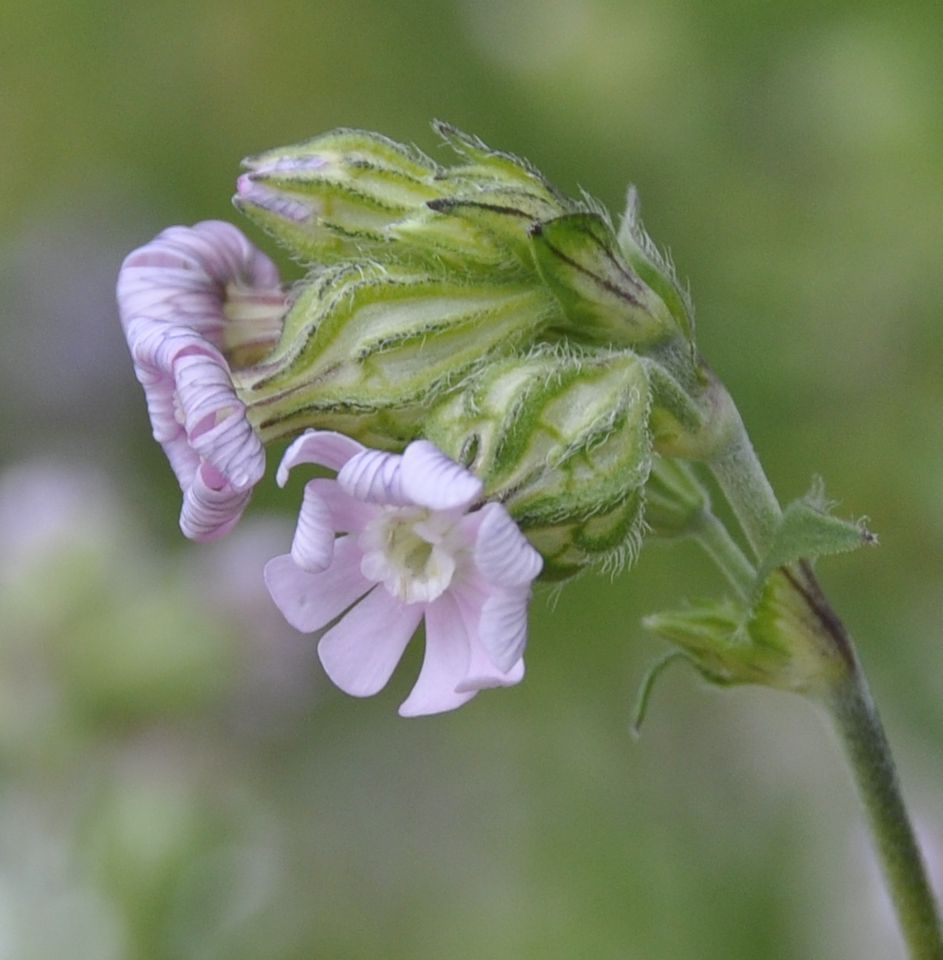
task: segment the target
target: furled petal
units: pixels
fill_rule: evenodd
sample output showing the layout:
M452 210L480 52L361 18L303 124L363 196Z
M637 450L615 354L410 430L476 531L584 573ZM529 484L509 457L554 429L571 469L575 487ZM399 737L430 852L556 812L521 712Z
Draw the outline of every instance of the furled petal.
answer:
M266 565L264 573L265 582L274 601L289 623L301 632L313 632L327 625L367 592L374 585L362 577L359 570L360 552L352 538L344 537L335 542L333 563L325 570L318 573L310 573L299 568L289 555L278 556Z
M218 475L214 476L211 466L204 464L195 472L192 482L186 487L179 521L181 530L186 537L198 542L207 542L220 538L231 530L239 520L251 496L251 488L236 489L227 483L214 487L214 481L218 484Z
M235 395L228 364L222 355L213 345L191 330L176 328L145 318L138 318L128 325L127 335L138 377L144 387L155 438L163 445L180 483L185 491L201 462L207 461L237 490L257 483L264 473L265 457L261 443L245 416L245 408Z
M401 473L402 457L398 455L370 449L364 449L345 464L338 474L337 481L347 493L358 500L389 505L406 505L413 502L403 494Z
M330 565L334 552L335 530L333 526L330 508L319 496L312 481L305 486L303 501L291 547L291 559L302 569L309 572L321 572Z
M426 638L424 659L418 679L410 694L399 708L399 715L406 717L434 714L454 709L469 701L478 692L474 689L456 692L457 687L466 675L470 657L470 645L464 622L456 602L451 596L445 594L427 607L425 623Z
M329 510L333 529L337 532L360 532L368 522L375 517L381 508L355 499L345 492L334 479L318 478L308 482L307 486L313 490Z
M278 470L276 479L280 487L287 483L289 472L294 466L303 463L314 463L336 471L341 469L352 457L365 450L363 445L352 439L333 431L309 430L293 442L286 451Z
M526 539L503 505L496 503L487 503L479 513L481 517L474 553L475 566L490 583L501 586L516 586L528 584L538 576L542 568L542 558Z
M278 271L270 259L254 247L235 226L221 221L204 221L192 227L171 227L127 256L119 274L117 293L121 321L125 329L134 318L142 316L190 328L218 346L222 345L221 332L227 321L223 308L228 284L270 293L276 311L284 308L284 300L280 292Z
M447 457L433 444L423 439L409 444L402 457L402 493L412 503L435 510L467 509L481 494L482 484L478 478L454 461Z
M324 669L335 684L350 695L362 697L373 695L384 687L410 639L421 621L425 604L401 604L380 585L376 587L344 616L320 641L318 651Z
M495 590L485 599L479 623L479 635L481 642L494 664L503 672L508 672L522 656L527 641L527 611L531 593L527 586L503 590Z

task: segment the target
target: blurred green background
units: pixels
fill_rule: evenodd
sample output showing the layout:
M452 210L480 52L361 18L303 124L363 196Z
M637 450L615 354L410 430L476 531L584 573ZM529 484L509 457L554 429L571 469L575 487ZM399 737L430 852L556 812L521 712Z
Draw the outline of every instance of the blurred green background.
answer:
M427 120L439 116L532 160L569 192L582 186L618 211L629 180L639 185L647 228L671 252L697 303L700 346L736 397L780 497L800 496L819 472L846 516L869 515L882 547L823 565L824 583L858 639L938 881L943 878L943 325L943 16L937 3L554 0L170 2L5 2L0 8L0 403L0 959L243 960L494 958L885 960L902 956L839 753L822 720L800 699L756 690L714 691L680 668L662 681L641 741L628 736L631 702L646 667L663 649L637 626L644 613L722 588L693 548L647 545L636 567L613 581L592 575L534 604L526 681L445 716L403 722L394 713L418 666L417 650L376 700L355 702L328 687L309 641L280 623L261 586L261 564L289 542L294 499L263 491L232 538L208 548L185 544L175 528L180 495L150 431L117 322L112 289L121 257L169 224L236 216L229 203L240 157L341 125L370 127L436 152Z

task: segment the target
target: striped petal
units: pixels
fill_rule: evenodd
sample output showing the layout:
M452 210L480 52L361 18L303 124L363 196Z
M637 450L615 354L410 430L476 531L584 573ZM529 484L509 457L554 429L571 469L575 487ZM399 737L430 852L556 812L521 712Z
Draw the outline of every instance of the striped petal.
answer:
M399 715L406 717L434 714L452 710L464 704L476 694L476 689L457 691L458 686L467 674L471 650L467 630L455 599L446 593L427 607L425 621L425 652L422 667L417 681L408 697L399 708Z
M425 608L423 604L402 605L381 586L377 586L347 613L319 642L318 652L323 666L330 679L341 689L351 695L361 697L373 695L385 686L421 620Z

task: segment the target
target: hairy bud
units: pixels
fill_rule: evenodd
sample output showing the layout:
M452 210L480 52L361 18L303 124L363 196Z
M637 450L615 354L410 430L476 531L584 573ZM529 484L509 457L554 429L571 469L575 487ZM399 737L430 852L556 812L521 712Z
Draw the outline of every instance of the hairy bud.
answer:
M647 426L649 403L647 379L643 365L630 352L580 354L544 348L522 357L509 358L483 369L435 410L425 425L427 435L442 449L482 478L488 498L501 500L545 560L543 577L558 580L573 575L589 564L619 565L634 553L641 532L645 482L650 468L650 440Z

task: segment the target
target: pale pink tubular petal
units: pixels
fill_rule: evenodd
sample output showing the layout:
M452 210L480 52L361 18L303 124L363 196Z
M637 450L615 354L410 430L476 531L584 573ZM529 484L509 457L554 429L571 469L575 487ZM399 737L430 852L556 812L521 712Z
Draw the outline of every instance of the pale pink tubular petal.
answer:
M318 478L309 482L307 486L313 490L329 510L331 524L336 532L360 532L368 522L375 517L381 508L376 505L364 503L353 498L343 491L334 479Z
M312 430L306 432L292 443L286 451L279 467L276 478L280 487L287 483L289 472L295 465L313 463L336 471L341 469L352 457L365 450L362 444L348 437L333 431Z
M313 632L324 627L370 590L373 584L362 577L359 569L360 553L352 539L344 537L336 541L333 562L327 569L319 573L310 573L299 568L288 554L272 559L265 567L264 578L270 594L287 621L301 632Z
M321 572L329 566L333 558L335 535L330 508L319 496L312 480L305 487L303 500L291 548L291 557L298 567L309 572Z
M479 625L479 639L492 661L502 672L508 672L522 656L527 641L527 611L530 598L530 588L519 587L505 590L495 590L484 600Z
M338 687L351 695L361 697L373 695L385 686L422 618L425 604L402 604L386 591L382 585L378 585L323 636L318 646L319 656L327 674Z
M480 496L482 491L482 482L467 470L446 456L428 441L419 440L409 444L402 457L402 490L405 497L414 504L436 510L465 509Z
M185 536L197 542L207 542L220 538L233 528L243 513L251 494L251 487L238 490L227 484L217 489L210 481L218 479L212 476L212 468L205 464L196 470L192 483L186 487L180 517L180 528Z
M528 584L538 576L542 568L542 558L526 539L503 505L496 503L488 503L480 510L480 524L474 552L475 566L490 583L501 586L514 586Z
M264 473L265 465L264 447L246 417L244 406L235 394L228 365L217 351L191 348L175 358L173 366L177 400L184 417L184 423L189 442L198 455L211 464L237 489L255 485Z
M448 594L444 594L426 608L426 634L424 659L418 679L411 692L399 709L399 714L404 717L420 716L444 712L457 708L472 698L478 692L474 689L456 692L457 687L467 674L470 657L470 645L464 622L455 599Z
M371 449L366 449L350 459L338 473L337 480L343 490L356 499L372 503L380 503L390 505L406 505L413 502L403 495L401 474L402 456Z
M271 260L253 246L235 226L221 221L204 221L192 227L171 227L127 256L119 274L117 293L121 321L125 329L135 317L144 316L178 326L187 326L216 345L221 346L221 331L226 322L223 307L228 285L270 292L276 301L281 298L278 272Z

